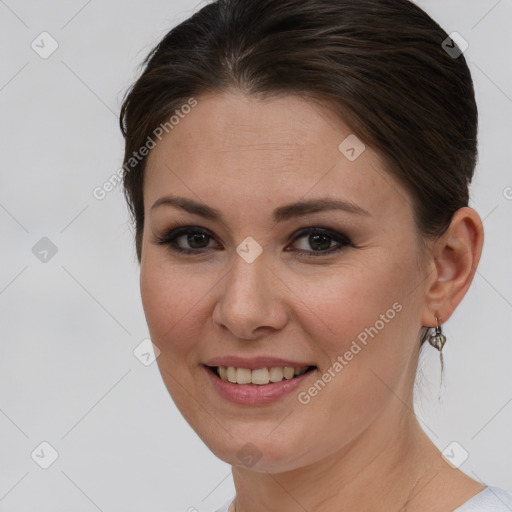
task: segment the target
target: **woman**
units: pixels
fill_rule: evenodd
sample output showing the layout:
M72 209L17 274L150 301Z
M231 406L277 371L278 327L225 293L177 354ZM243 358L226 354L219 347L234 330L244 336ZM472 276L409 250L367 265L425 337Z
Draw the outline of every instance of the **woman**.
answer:
M368 510L429 512L511 510L512 495L501 489L480 484L449 463L422 430L413 412L412 393L419 352L425 341L441 352L446 339L441 331L471 284L482 251L483 229L480 217L468 204L468 192L477 156L477 113L472 80L460 47L425 13L409 0L220 0L210 4L170 31L145 60L145 69L124 100L120 123L126 141L124 187L135 223L142 301L152 340L160 352L157 362L166 386L181 413L215 455L232 465L236 494L219 512L260 512Z

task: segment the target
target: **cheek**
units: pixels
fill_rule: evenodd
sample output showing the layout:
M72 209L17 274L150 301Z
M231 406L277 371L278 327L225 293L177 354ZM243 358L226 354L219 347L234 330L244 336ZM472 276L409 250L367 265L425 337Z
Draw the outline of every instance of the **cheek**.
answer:
M165 355L173 358L184 355L193 348L193 343L199 340L198 334L205 322L206 318L199 319L202 309L201 299L206 299L209 292L215 284L217 279L207 271L202 273L171 264L162 257L155 255L147 254L141 265L140 282L141 296L147 323L153 341Z
M300 295L306 298L304 310L296 315L301 319L301 329L305 330L313 351L321 356L321 371L329 382L321 391L312 389L304 399L321 403L325 401L334 402L325 409L345 417L356 426L378 409L390 395L390 389L397 389L405 382L404 376L409 373L413 374L414 339L417 327L414 322L415 313L409 295L417 278L417 270L413 267L414 255L403 254L380 258L375 251L370 258L369 252L366 263L338 268L315 279L310 276L301 278Z
M321 270L316 274L296 274L288 279L290 286L301 300L295 302L302 312L296 312L299 321L308 318L308 322L302 322L301 327L308 330L309 338L322 345L333 359L349 348L352 340L359 339L364 342L365 336L369 337L368 329L375 334L375 330L370 328L375 326L381 338L399 328L397 309L404 309L408 291L408 284L412 283L415 274L407 257L401 261L389 258L379 258L376 250L373 255L368 254L356 264L350 264Z
M178 408L189 423L194 426L197 421L197 412L194 400L190 400L190 395L199 396L196 386L195 375L198 359L198 350L202 337L202 329L208 319L197 317L201 312L201 301L212 287L207 275L199 279L196 273L191 273L171 264L158 254L147 251L141 263L140 286L143 308L152 342L158 347L160 354L156 361L162 378L169 393Z

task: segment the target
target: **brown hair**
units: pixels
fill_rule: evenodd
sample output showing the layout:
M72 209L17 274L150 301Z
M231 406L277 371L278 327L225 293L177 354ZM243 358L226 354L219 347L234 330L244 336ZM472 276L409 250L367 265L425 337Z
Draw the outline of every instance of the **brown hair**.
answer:
M428 237L439 236L446 230L455 211L469 203L469 188L477 157L477 110L471 76L463 54L445 51L447 33L421 9L409 0L216 0L169 31L143 62L144 70L125 97L121 108L120 123L125 140L124 173L124 191L135 226L136 252L140 263L144 219L143 180L146 157L135 156L149 141L157 128L194 96L235 87L251 95L303 94L332 104L343 120L361 140L376 150L386 162L388 169L413 196L416 221L420 233ZM448 39L450 47L459 48Z

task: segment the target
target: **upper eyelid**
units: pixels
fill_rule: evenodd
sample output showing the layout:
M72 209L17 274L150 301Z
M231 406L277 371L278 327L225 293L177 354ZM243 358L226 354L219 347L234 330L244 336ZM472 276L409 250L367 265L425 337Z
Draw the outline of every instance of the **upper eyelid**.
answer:
M291 236L292 240L295 240L312 232L317 232L326 234L331 236L334 238L342 238L349 241L349 237L343 233L336 230L330 228L326 228L318 226L313 226L307 227L300 228L294 232Z

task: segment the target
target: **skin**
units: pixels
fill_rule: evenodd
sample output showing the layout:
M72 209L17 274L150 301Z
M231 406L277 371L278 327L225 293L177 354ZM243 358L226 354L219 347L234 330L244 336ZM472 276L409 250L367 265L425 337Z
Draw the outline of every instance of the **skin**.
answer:
M386 169L380 156L369 146L352 162L337 147L352 131L324 104L294 95L260 99L233 90L197 97L198 105L150 151L144 183L145 216L140 281L143 305L152 340L161 352L157 360L166 387L186 420L216 455L233 466L237 512L264 512L355 510L450 511L485 488L448 464L420 427L413 413L412 394L422 326L435 326L435 313L445 322L465 295L478 264L483 242L482 220L470 207L457 211L446 234L423 248L413 219L412 198ZM318 368L298 390L268 405L236 405L218 396L201 364L211 358L230 354L251 357L266 355L311 363ZM362 331L376 322L396 302L403 307L306 406L297 401L298 392L306 390L347 350ZM367 211L366 215L338 210L327 210L275 223L271 214L277 206L325 196L350 201ZM303 227L322 227L347 236L353 244L327 255L302 256L297 250L315 252L307 234L292 242L291 235ZM186 235L177 240L181 248L208 247L201 254L183 255L155 242L175 226L200 226L212 233L198 245L189 245ZM159 198L170 194L196 200L220 211L224 221L207 219L166 204L150 209ZM264 250L253 263L247 263L235 250L250 235ZM251 468L245 465L237 453L251 442L261 457ZM339 247L338 241L328 238L328 247Z

